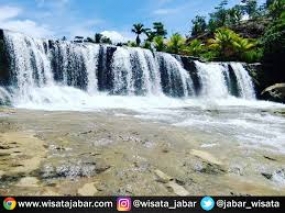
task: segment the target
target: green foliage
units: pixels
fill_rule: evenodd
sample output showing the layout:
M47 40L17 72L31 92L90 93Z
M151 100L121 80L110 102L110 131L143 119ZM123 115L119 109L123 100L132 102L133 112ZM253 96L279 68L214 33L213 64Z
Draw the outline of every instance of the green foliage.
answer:
M151 42L152 42L154 38L156 35L155 31L154 33L150 28L145 28L144 34L145 34L147 38L146 41Z
M164 36L162 37L166 38L167 32L167 31L164 27L163 23L159 22L155 22L153 23L153 27L155 35L156 36Z
M203 44L200 40L196 39L195 39L189 43L185 48L184 50L188 55L195 56L199 57L200 56L204 53L205 53L206 49L205 44Z
M102 40L103 35L99 33L96 33L94 37L94 43L98 43L97 44L101 43L101 38Z
M101 43L104 44L112 44L112 43L111 39L105 36L104 35L101 39Z
M217 10L213 13L210 13L209 29L213 32L218 28L222 27L227 26L228 11L225 7L228 3L228 1L227 0L223 0L219 5L219 6L214 9Z
M137 46L136 42L132 41L128 41L127 44L128 47L137 47Z
M242 1L244 4L243 8L246 14L248 14L249 18L251 18L251 19L256 17L257 15L258 17L258 7L257 0L242 0Z
M262 41L264 46L264 61L275 63L280 63L280 61L284 60L285 56L285 10L284 12L279 14L279 17L275 17L276 20L272 22L272 23L268 28L264 36Z
M228 25L233 25L240 24L241 21L244 14L243 9L244 8L240 5L238 5L234 6L234 7L227 10L228 14L228 19L227 21Z
M203 16L201 16L197 15L192 21L193 26L191 31L191 35L194 36L196 36L205 32L207 28L206 18Z
M255 58L252 51L251 50L255 47L255 43L247 39L241 37L233 31L227 28L219 28L215 34L214 39L209 39L208 44L209 42L209 48L217 53L218 58L222 60L241 60L246 61L249 59L251 60Z
M147 49L152 50L152 43L148 41L145 41L142 47L143 48Z
M166 47L164 40L164 37L162 36L155 36L153 40L154 48L155 46L156 51L165 51Z
M285 0L272 0L274 1L270 0L272 1L267 1L267 7L269 11L270 16L275 20L276 20L280 19L285 10Z
M170 53L177 54L181 52L185 45L185 39L178 33L176 33L172 35L167 43L167 51Z

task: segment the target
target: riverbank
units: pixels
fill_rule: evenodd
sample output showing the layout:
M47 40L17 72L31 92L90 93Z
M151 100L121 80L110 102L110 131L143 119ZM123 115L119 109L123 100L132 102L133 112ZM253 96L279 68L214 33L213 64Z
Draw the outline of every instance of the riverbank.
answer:
M281 153L269 151L271 149L253 148L247 149L239 144L234 138L222 137L216 137L217 144L210 143L215 135L187 129L176 126L148 121L135 118L129 112L121 116L115 116L112 111L96 112L59 112L33 111L13 109L0 109L0 175L1 179L0 190L1 195L134 195L202 195L206 194L215 195L284 195L285 186L284 171L285 156Z

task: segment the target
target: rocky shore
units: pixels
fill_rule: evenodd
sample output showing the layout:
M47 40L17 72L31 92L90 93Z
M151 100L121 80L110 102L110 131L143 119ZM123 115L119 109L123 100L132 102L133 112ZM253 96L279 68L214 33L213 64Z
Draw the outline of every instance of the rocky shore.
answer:
M0 109L0 195L79 195L83 196L104 195L176 195L180 196L191 195L284 195L285 189L285 157L280 153L274 153L259 149L245 149L229 137L226 141L222 136L217 145L206 144L211 135L203 134L168 125L153 123L136 119L130 116L114 116L112 112L89 113L77 112L54 112L7 109Z

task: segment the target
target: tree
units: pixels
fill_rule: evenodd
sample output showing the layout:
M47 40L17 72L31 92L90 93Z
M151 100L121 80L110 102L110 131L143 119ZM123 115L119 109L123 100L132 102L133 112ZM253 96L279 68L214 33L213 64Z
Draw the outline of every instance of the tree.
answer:
M198 15L191 21L193 25L191 33L192 36L196 36L205 32L207 28L206 18L204 16L200 16Z
M266 5L267 8L271 17L275 20L280 19L280 18L282 14L285 10L285 0L267 0Z
M209 42L209 48L215 51L217 51L218 55L221 59L230 59L234 54L233 43L237 38L237 33L236 35L233 31L226 28L219 28L214 35L214 39L209 39L208 44Z
M165 48L166 46L164 42L164 37L162 36L155 36L153 40L154 48L155 46L156 51L165 51Z
M251 19L255 18L258 14L258 7L257 0L242 0L242 3L244 3L244 7L243 5L244 10L248 15L250 19Z
M101 38L101 43L104 44L112 44L112 40L108 37L104 36Z
M227 0L223 0L219 5L219 6L214 9L217 10L213 13L210 13L209 28L211 32L213 32L217 29L221 27L227 26L228 15L228 11L225 7L228 3L228 1Z
M155 35L156 36L164 36L162 37L166 38L167 32L167 31L164 27L164 25L160 22L155 22L153 23L153 27Z
M86 38L86 42L93 43L94 43L94 40L92 38L88 37Z
M187 54L194 56L199 56L203 53L205 52L205 46L200 40L196 39L193 40L186 46L185 51Z
M177 54L181 51L185 44L185 39L178 33L176 33L172 35L169 40L167 44L167 49L169 53L172 53Z
M235 5L234 7L228 10L229 19L228 21L229 25L235 25L240 23L244 14L243 9L241 5Z
M103 35L99 33L96 33L94 37L95 41L94 39L94 43L98 44L101 43L101 38L102 40Z
M154 38L156 35L155 31L154 33L150 28L145 28L144 33L145 34L147 38L146 41L151 42L152 42Z
M237 54L237 59L243 60L247 61L248 52L254 47L255 47L255 43L249 41L251 40L243 38L237 36L235 40L233 40L233 45Z
M140 35L145 32L144 25L140 23L136 24L134 24L133 27L132 32L136 34L137 35L136 40L137 47L138 46L140 46L141 42Z
M128 41L127 44L128 47L137 47L137 46L136 42L132 41Z

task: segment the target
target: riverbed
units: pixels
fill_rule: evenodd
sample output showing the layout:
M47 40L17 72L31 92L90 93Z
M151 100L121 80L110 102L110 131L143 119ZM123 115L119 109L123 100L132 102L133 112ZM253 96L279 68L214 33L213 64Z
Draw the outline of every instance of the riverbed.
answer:
M176 195L180 196L193 195L285 195L285 124L284 107L267 102L259 102L248 104L245 101L242 105L217 103L204 105L200 104L175 106L162 109L158 107L146 110L143 106L137 110L130 108L121 109L117 107L106 109L77 111L79 110L52 110L4 108L0 109L0 195L83 195L88 196L99 195Z

